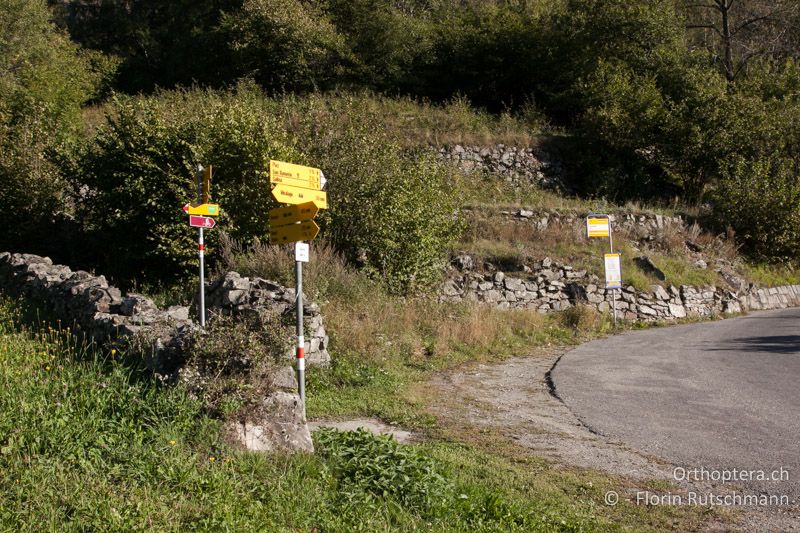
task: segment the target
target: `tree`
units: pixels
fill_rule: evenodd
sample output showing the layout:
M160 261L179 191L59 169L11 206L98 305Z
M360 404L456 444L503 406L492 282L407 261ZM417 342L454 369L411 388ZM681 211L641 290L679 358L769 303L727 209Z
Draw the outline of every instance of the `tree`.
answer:
M753 58L760 57L782 59L789 55L798 55L798 44L793 35L792 21L796 22L800 12L800 4L795 0L681 0L687 19L687 29L692 30L692 45L708 50L712 55L713 61L719 65L729 83L734 82Z
M5 228L0 237L0 248L15 248L41 252L53 235L47 228L55 212L62 207L63 183L47 156L48 151L74 138L80 127L81 105L94 94L100 80L90 68L87 54L75 45L51 23L48 8L43 0L0 0L0 84L0 227Z

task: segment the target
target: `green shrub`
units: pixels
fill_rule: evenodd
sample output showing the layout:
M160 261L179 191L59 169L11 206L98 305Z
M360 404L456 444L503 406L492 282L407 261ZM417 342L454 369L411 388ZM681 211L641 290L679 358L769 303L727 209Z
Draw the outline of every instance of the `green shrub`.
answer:
M227 35L232 54L233 78L247 75L269 90L300 90L317 88L327 84L339 74L348 54L348 49L343 38L321 10L314 3L301 0L246 0L242 8L223 16L220 24L222 32Z
M720 224L728 224L733 227L739 240L754 257L781 262L796 262L800 254L800 177L798 173L798 160L776 157L766 157L753 160L740 157L730 162L715 193L715 215Z
M391 435L375 435L364 429L342 432L330 429L320 429L314 435L317 453L330 466L342 508L347 511L352 507L379 510L385 503L393 501L399 503L406 510L424 515L431 513L452 497L452 487L437 470L434 462L413 448L399 445Z
M382 279L389 290L396 293L411 293L429 286L440 279L447 249L457 234L460 222L456 213L457 176L428 153L407 154L385 133L380 116L358 107L357 101L347 98L337 100L335 109L326 108L326 102L311 98L293 104L292 117L298 117L297 108L304 109L299 115L300 123L294 126L299 142L309 154L308 159L323 170L328 179L329 209L324 219L326 235L337 249L343 252L350 262L358 265Z
M56 212L64 206L64 184L55 168L48 159L47 151L74 138L80 127L80 106L94 95L101 77L92 71L89 59L100 59L81 51L52 25L46 2L37 0L0 0L0 90L0 224L4 229L0 238L0 249L15 248L21 251L40 251L52 238L51 222Z
M263 99L243 89L235 94L183 91L146 98L116 97L107 109L107 123L100 126L96 135L76 152L65 166L76 187L89 186L78 200L77 214L89 240L95 245L91 252L103 272L124 280L136 277L138 281L158 281L185 275L196 266L196 231L190 229L180 207L196 199L195 164L214 165L211 200L222 205L220 225L234 236L248 239L266 234L269 208L272 204L268 179L269 159L295 159L295 153L276 121L264 113ZM205 232L211 249L216 245L218 232Z

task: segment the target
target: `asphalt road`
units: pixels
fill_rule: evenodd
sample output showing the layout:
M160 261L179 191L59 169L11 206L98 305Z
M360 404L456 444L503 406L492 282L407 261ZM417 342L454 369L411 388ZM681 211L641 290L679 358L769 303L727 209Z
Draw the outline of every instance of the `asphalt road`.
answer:
M749 316L715 322L644 330L588 343L564 355L551 373L556 395L592 430L687 469L724 470L771 470L783 468L788 472L788 480L743 482L741 486L755 494L788 495L791 501L800 506L800 309L753 313Z

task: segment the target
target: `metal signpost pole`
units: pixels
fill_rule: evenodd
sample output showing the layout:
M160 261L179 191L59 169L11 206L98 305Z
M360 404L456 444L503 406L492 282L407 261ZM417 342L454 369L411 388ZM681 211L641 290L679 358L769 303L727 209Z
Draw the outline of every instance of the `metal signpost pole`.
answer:
M616 297L616 288L612 288L612 304L614 325L616 328L617 322ZM610 249L610 253L613 254L613 236L612 223L610 217L611 216L607 216L609 233Z
M199 297L200 307L199 311L200 319L200 325L204 328L206 323L205 316L205 302L204 271L204 229L200 226L198 244L200 268L200 278ZM202 165L197 165L197 172L198 194L198 203L201 203L203 199L203 184L204 170Z
M295 270L296 276L296 308L297 322L296 326L297 330L297 366L299 394L303 404L304 415L305 413L305 365L303 319L303 295L302 272L302 262L297 255L296 251L296 266ZM303 243L298 241L297 246Z

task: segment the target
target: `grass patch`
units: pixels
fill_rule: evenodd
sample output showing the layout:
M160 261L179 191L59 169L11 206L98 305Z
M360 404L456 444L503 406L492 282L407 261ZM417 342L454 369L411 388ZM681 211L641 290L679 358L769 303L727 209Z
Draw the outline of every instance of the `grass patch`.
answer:
M388 530L487 531L587 531L634 527L688 526L694 518L686 514L665 520L665 511L647 513L624 503L616 509L602 506L603 488L616 486L616 481L592 474L574 473L533 460L512 459L483 451L471 445L442 441L409 446L363 433L316 432L317 455L252 454L230 448L220 436L219 426L182 389L159 385L115 358L78 346L71 337L52 330L23 327L9 301L0 303L0 465L0 530L276 530L363 531ZM373 381L372 376L355 374L346 378L352 386L359 380ZM387 388L383 394L399 396Z
M788 266L744 263L743 269L748 279L761 286L770 287L775 286L800 284L800 269Z

